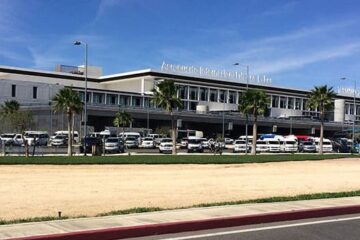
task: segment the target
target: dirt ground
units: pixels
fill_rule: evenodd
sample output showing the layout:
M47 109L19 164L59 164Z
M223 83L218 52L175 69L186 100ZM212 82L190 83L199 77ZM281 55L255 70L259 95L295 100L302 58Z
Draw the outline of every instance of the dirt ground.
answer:
M93 215L113 210L126 209L136 207L172 207L189 206L195 204L258 198L274 196L282 196L311 193L347 191L360 189L360 159L340 159L336 160L252 164L226 165L86 165L64 166L38 165L26 165L0 166L0 219L13 219L42 216L56 216L58 211L62 211L64 215L72 216L81 215Z

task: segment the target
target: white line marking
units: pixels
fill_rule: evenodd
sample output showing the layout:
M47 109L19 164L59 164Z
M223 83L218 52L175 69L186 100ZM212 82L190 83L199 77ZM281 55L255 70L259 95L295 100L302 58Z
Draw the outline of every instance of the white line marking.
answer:
M317 221L301 223L288 224L275 226L263 227L248 229L244 229L232 231L222 232L213 233L197 235L180 237L173 238L169 238L161 239L162 240L180 240L195 239L207 237L217 236L228 235L247 232L251 232L268 230L286 228L294 227L298 226L302 226L319 224L337 222L355 220L360 219L360 216L357 217L341 218L326 220Z

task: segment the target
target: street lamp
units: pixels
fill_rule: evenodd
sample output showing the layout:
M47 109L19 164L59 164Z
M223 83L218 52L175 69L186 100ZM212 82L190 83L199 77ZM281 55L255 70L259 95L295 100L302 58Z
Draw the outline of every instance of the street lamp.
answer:
M84 109L84 142L86 145L87 127L87 86L88 62L88 45L86 42L76 41L75 40L74 45L84 45L85 47L85 84ZM84 154L86 157L86 151L85 149Z
M353 79L354 84L353 95L353 111L354 117L352 127L352 136L353 146L355 146L355 124L357 112L356 111L356 90L357 92L356 87L356 79ZM344 77L342 77L341 80L349 80L348 78Z
M246 141L246 145L245 154L249 153L248 152L248 113L245 114L246 118L245 129ZM248 90L249 86L248 87L249 83L249 65L243 65L239 63L235 63L232 65L237 66L245 66L246 68L247 75L246 76L246 90ZM256 142L256 139L255 140Z

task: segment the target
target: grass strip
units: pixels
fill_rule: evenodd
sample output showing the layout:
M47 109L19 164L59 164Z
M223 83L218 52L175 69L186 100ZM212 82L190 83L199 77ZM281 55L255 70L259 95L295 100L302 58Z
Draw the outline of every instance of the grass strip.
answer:
M319 160L344 158L355 157L359 157L358 155L344 154L327 154L323 155L315 154L277 154L275 155L198 155L141 155L119 156L92 156L94 157L74 156L70 157L64 156L38 156L26 158L22 156L10 156L0 157L0 165L14 165L37 164L62 165L108 164L231 164L254 163L279 162L286 161L296 161Z
M135 208L120 210L116 210L108 212L97 214L96 217L131 214L138 213L154 212L158 211L171 210L185 209L192 208L211 207L233 205L237 205L255 203L262 203L283 202L305 200L325 199L334 198L351 197L360 196L360 189L355 191L339 192L332 192L309 194L304 194L292 196L281 196L265 198L245 200L224 202L208 203L193 205L184 207L174 208L167 208L153 207L149 208L143 207ZM80 215L82 216L62 216L61 218L48 216L46 217L40 217L19 219L9 220L0 220L0 225L13 224L33 222L50 221L55 220L59 220L79 218L83 218L88 216Z

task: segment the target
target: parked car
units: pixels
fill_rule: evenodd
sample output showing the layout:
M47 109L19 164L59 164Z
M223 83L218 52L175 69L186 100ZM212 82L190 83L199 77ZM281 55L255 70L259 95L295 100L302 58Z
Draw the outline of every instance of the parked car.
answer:
M202 142L202 138L193 137L189 137L188 141L187 150L188 153L193 152L203 152Z
M142 142L140 146L143 148L155 148L155 142L153 138L151 137L146 137L142 139Z
M180 148L186 149L188 144L188 138L182 138L180 144Z
M24 142L23 143L23 138L22 134L16 134L14 138L13 139L13 145L16 146L22 146Z
M125 144L126 148L138 148L139 144L138 139L136 137L130 136L128 137L126 137L125 140Z
M234 140L230 138L225 138L224 140L225 144L233 144Z
M301 143L300 141L298 148L300 153L301 152L310 152L312 153L316 152L316 147L314 142L312 141L302 141Z
M80 151L80 153L84 153L84 152L88 153L92 153L92 148L94 145L97 151L97 155L98 154L102 152L102 148L103 144L102 139L95 137L86 137L84 141L84 139L81 140Z
M256 152L269 152L269 147L266 141L262 140L257 140L256 143Z
M324 138L323 141L323 152L332 152L333 150L332 142L328 139ZM314 141L315 141L316 151L319 152L320 150L320 138L315 138Z
M63 146L67 146L68 142L68 137L65 135L56 135L51 141L51 146L58 147Z
M281 141L280 140L280 144L281 152L288 152L293 153L298 151L298 143L294 140L290 140L285 138L285 140Z
M121 138L115 137L110 137L105 140L105 152L109 152L124 153L124 144Z
M13 143L14 138L16 134L14 133L4 133L6 134L1 134L0 137L2 144L5 144L5 146L12 145Z
M210 143L209 145L209 140L208 140L205 138L201 138L201 142L203 149L209 149Z
M27 140L27 144L31 146L32 145L43 146L47 146L47 145L49 141L49 136L47 132L43 131L25 131L24 136L26 142Z
M68 131L66 130L60 130L62 131L57 131L54 133L55 134L51 136L49 142L50 140L50 144L51 142L57 135L64 135L68 136ZM80 139L79 140L79 135L78 131L74 131L73 141L74 143L78 143Z
M173 146L172 142L162 142L161 144L160 142L159 149L159 153L172 153Z
M246 148L247 150L247 152L251 152L251 145L248 141L247 149L246 146L246 141L244 140L235 140L234 145L233 153L234 151L234 153L239 152L246 152Z
M333 144L333 149L335 152L342 153L347 153L354 152L354 147L352 142L353 141L346 138L338 138L340 139L336 139L332 142Z

